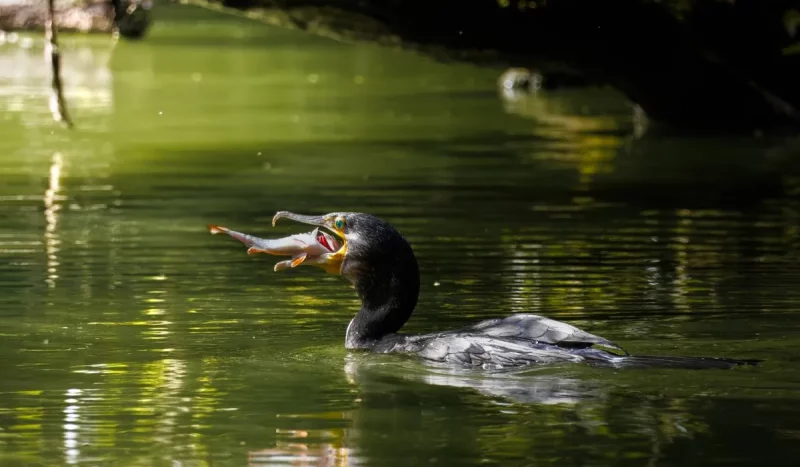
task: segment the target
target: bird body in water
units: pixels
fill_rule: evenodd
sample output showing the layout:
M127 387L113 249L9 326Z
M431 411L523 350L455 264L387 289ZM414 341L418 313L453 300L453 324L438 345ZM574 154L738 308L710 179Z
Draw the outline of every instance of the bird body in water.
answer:
M427 361L441 364L489 369L512 368L551 363L580 362L601 366L622 367L658 367L699 369L712 368L730 368L741 365L756 364L758 360L742 360L725 358L648 356L631 355L615 343L565 323L532 314L517 314L504 318L486 320L457 330L418 335L400 334L400 330L411 316L417 304L420 287L418 263L409 243L392 225L366 213L340 212L317 216L308 216L282 211L273 216L273 225L282 218L330 230L340 241L316 233L319 245L296 241L294 252L287 243L291 240L282 239L282 254L293 255L292 268L306 264L320 267L329 273L341 275L352 283L361 301L361 308L347 327L345 345L347 349L386 353L410 354ZM209 226L212 233L226 233L252 247L252 242L259 239L218 226Z

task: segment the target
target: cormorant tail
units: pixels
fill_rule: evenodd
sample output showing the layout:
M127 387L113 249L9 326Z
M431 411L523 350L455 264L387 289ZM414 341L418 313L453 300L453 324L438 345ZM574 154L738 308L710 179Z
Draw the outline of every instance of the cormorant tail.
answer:
M609 362L611 366L618 368L664 368L687 369L730 369L739 366L756 366L764 360L748 359L737 359L705 357L663 356L629 355L615 358Z

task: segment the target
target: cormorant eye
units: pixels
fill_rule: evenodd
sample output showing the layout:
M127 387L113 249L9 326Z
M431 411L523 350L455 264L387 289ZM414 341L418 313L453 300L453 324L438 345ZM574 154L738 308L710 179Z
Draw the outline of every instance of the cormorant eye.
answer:
M340 217L339 217L334 220L334 225L338 230L342 230L344 228L345 222L344 218Z

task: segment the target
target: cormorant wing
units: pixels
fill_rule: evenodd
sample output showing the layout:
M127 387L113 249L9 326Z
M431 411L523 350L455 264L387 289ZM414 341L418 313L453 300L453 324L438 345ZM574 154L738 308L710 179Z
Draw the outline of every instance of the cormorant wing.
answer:
M516 341L508 339L500 339L485 335L450 333L428 335L411 337L405 344L393 350L411 352L426 360L433 362L456 364L464 366L477 366L485 368L502 368L523 366L534 364L584 361L584 357L559 350L548 345L532 342Z
M526 339L544 343L566 347L589 347L593 345L600 345L621 351L628 355L626 351L616 344L606 339L584 331L574 326L538 315L528 314L516 314L506 318L486 320L464 329L464 331L478 333L489 336L511 339Z

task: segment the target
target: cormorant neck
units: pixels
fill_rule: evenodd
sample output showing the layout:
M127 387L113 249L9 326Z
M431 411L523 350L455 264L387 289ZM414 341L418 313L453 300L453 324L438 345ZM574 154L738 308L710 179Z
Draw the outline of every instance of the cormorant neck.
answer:
M372 347L385 336L398 332L411 316L417 303L420 287L418 264L409 244L398 234L389 241L360 258L356 256L345 264L346 274L354 284L362 305L361 309L351 321L347 330L345 346L349 349L367 349Z

